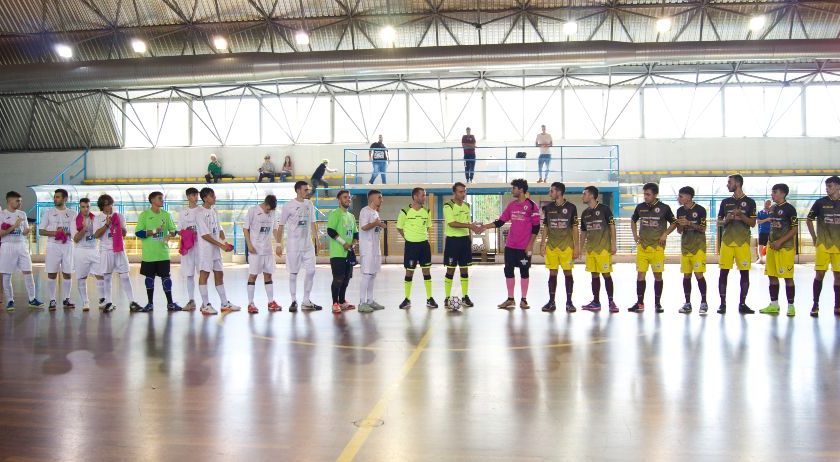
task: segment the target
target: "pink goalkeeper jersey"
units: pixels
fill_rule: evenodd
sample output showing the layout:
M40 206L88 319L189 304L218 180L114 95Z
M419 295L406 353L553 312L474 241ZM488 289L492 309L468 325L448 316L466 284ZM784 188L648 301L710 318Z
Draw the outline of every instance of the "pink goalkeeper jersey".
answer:
M528 245L531 238L533 226L540 226L540 210L536 203L529 199L520 202L516 200L509 203L499 218L500 221L511 223L511 227L507 238L506 247L512 249L527 250Z

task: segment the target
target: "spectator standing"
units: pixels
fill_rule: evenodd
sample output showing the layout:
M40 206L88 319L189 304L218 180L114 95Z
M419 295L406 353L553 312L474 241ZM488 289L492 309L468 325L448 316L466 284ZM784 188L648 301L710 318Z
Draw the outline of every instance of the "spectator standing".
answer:
M474 178L476 159L475 149L476 147L476 141L474 135L472 135L470 127L466 127L466 134L462 136L461 144L462 142L465 170L465 177L468 184L473 182Z
M381 174L382 178L382 184L386 184L386 173L388 158L388 151L383 142L383 137L380 133L378 141L371 144L369 152L369 160L371 160L373 164L373 172L369 182L371 185L375 182L377 176Z
M538 160L538 165L539 179L537 183L543 183L547 182L551 159L550 147L553 146L553 140L551 135L546 130L546 125L541 125L541 133L536 136L536 144L540 149L540 154ZM545 168L545 174L543 177L543 168Z

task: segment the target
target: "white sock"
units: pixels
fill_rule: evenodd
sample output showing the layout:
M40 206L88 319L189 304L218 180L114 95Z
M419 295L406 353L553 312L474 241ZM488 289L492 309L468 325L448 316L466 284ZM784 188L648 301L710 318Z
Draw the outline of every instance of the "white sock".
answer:
M62 284L62 300L69 299L71 291L72 285L72 279L63 279Z
M79 278L77 281L77 288L81 305L84 307L88 306L89 301L87 291L87 284L86 286L87 278Z
M13 300L13 292L11 282L11 274L4 273L2 276L2 286L6 303Z
M370 302L370 299L366 296L368 296L368 291L370 280L371 278L369 274L363 274L361 279L360 296L360 303L364 304Z
M95 284L98 292L99 298L100 299L104 299L105 297L104 280L102 279L97 279L99 278L95 279Z
M311 303L311 299L310 297L312 289L314 282L315 270L307 272L305 275L304 290L304 302L308 302Z
M247 291L249 304L253 304L254 303L255 285L248 282L247 287Z
M133 290L130 277L128 273L124 273L119 275L123 292L128 299L129 303L136 301L134 299Z
M50 301L55 301L56 299L56 279L52 279L48 278L47 281L47 291L50 297Z
M220 300L220 305L223 306L229 304L228 298L226 296L224 285L225 284L215 285L216 292L218 293Z
M112 303L112 274L105 274L103 282L103 290L104 288L103 296L106 304Z
M369 275L370 279L368 289L367 297L370 303L375 301L374 296L374 290L375 280L377 275L375 274L371 274Z
M36 299L36 293L34 279L32 273L24 273L23 276L25 286L29 300Z
M290 274L289 277L289 288L290 292L291 300L292 303L296 302L297 274Z
M195 275L191 275L186 277L186 283L189 300L194 301L195 299Z
M273 282L266 282L264 285L268 303L274 301L274 297Z
M199 290L202 300L202 306L206 306L210 303L207 285L203 285L199 285Z

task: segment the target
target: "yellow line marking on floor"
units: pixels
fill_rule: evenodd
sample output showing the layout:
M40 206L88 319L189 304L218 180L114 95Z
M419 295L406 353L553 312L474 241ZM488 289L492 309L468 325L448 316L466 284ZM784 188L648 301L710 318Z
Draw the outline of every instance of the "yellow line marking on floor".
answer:
M372 422L380 419L383 415L387 406L396 394L401 384L413 368L428 345L432 331L432 327L430 326L403 365L400 373L387 388L382 396L366 416L364 420L368 422ZM354 435L344 448L342 452L337 459L338 462L348 462L353 461L361 448L368 438L374 427L367 425L358 428Z

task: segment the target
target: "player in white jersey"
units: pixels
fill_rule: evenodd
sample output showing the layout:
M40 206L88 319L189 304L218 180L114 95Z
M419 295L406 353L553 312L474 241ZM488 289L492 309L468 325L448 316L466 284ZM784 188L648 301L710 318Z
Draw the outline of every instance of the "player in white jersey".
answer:
M290 275L290 292L292 301L289 308L289 312L296 312L298 308L296 295L297 281L297 276L300 270L305 270L304 295L303 302L301 306L303 310L313 311L322 310L322 307L313 303L310 298L315 274L315 245L313 239L317 234L315 227L315 209L309 198L311 189L309 184L305 181L297 181L294 186L296 197L283 205L280 216L278 232L279 244L276 251L277 256L281 256L283 251L283 232L287 227L286 265Z
M62 288L63 309L75 309L69 297L72 283L73 263L73 245L71 237L74 233L70 230L75 228L76 212L66 207L68 192L63 189L55 189L53 198L55 207L47 210L43 213L40 224L39 235L48 238L46 249L45 266L48 278L47 287L50 295L49 310L53 312L56 308L57 292L57 276L60 271L63 277Z
M42 308L44 304L35 297L35 286L32 274L32 265L28 245L28 237L30 233L30 229L25 212L21 211L21 195L14 191L9 191L6 195L7 209L0 211L0 273L7 311L11 312L15 310L11 278L12 274L18 271L22 272L30 307L37 308Z
M142 308L134 299L130 277L128 260L124 248L123 240L127 233L126 224L124 218L113 211L114 200L110 195L104 194L97 199L97 206L102 213L95 216L93 224L94 236L100 240L98 274L94 274L102 297L99 309L106 313L113 312L117 307L112 301L112 276L114 272L118 274L123 292L129 302L129 308L132 312Z
M377 274L381 268L381 254L380 243L382 232L386 226L380 219L379 212L383 199L382 193L377 190L368 191L368 205L361 210L359 218L359 236L360 266L362 274L359 311L361 313L384 309L384 306L374 301L374 282Z
M89 311L90 307L87 292L87 279L90 274L97 276L99 271L99 254L93 226L95 216L91 211L89 198L82 198L79 202L79 213L73 227L74 232L73 239L76 247L74 251L74 267L77 280L77 288L80 302L84 311ZM99 297L101 303L103 299L101 292Z
M213 207L217 201L214 191L210 188L203 188L200 193L203 204L196 219L198 239L199 283L199 289L202 299L201 313L207 315L214 315L218 313L210 302L207 285L210 273L214 274L215 287L220 299L221 309L223 313L239 311L240 307L232 304L226 296L224 285L224 277L221 251L229 252L233 251L233 246L225 241L225 235L220 225L217 212Z
M281 311L281 306L274 300L273 277L275 265L272 238L277 236L278 223L275 212L278 201L274 195L267 195L262 203L249 209L243 228L244 235L249 254L249 276L247 284L247 290L249 303L248 308L248 313L255 314L259 312L254 302L255 284L258 276L261 272L264 277L264 285L268 302L268 310L272 312Z
M196 233L197 231L197 225L196 218L201 210L200 206L198 205L199 193L198 189L191 187L186 190L186 195L189 205L181 210L178 217L179 233L181 236L181 246L180 253L181 255L180 266L181 275L185 277L189 300L183 307L183 311L192 311L196 309L195 296L195 276L198 271L198 254L197 245L199 237ZM189 238L186 234L190 234Z

